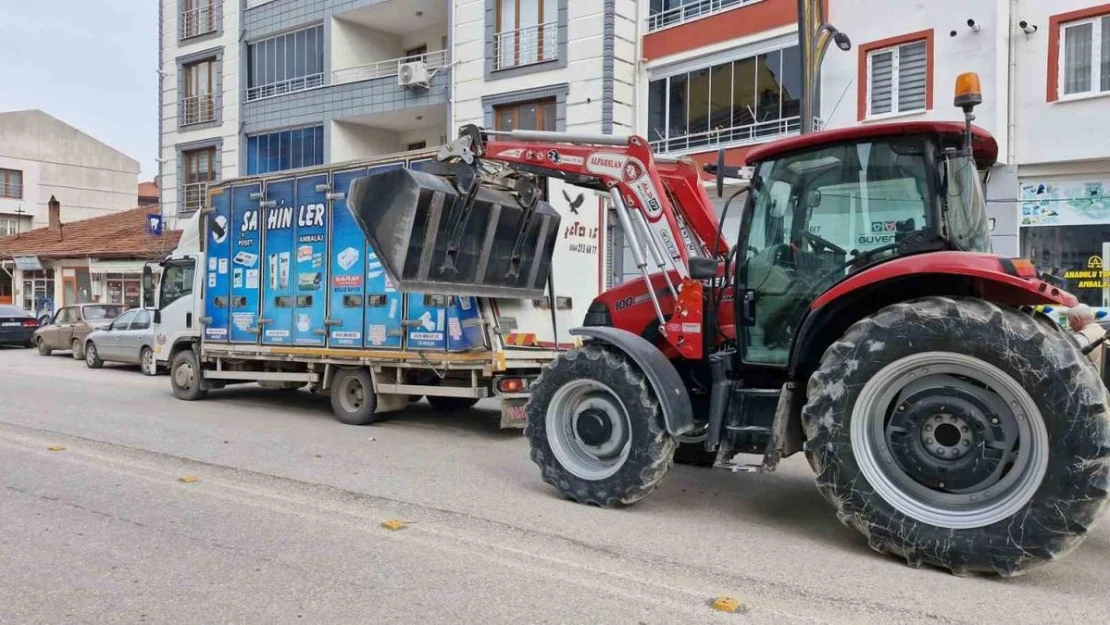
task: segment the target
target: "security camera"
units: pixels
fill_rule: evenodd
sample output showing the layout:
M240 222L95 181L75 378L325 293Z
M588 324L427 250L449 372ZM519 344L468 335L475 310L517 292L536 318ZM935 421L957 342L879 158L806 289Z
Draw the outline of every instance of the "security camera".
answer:
M981 31L981 27L974 19L970 18L967 21L967 25L972 31L977 33Z
M1025 34L1030 35L1034 34L1038 30L1038 26L1031 24L1025 20L1021 20L1019 23L1019 27L1022 29Z

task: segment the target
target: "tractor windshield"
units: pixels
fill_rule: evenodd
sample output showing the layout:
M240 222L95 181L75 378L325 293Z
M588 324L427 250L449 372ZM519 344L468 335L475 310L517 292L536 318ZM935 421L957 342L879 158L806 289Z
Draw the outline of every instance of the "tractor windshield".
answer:
M947 223L950 240L963 251L984 252L991 252L990 228L986 212L985 199L980 178L974 160L966 155L956 155L947 157L945 169Z

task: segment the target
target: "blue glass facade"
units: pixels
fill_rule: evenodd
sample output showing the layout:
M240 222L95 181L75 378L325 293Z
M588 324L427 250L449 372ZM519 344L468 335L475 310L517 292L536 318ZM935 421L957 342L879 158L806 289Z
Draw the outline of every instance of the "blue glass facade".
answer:
M321 125L247 136L247 175L255 175L323 164L325 160L324 147L324 127Z

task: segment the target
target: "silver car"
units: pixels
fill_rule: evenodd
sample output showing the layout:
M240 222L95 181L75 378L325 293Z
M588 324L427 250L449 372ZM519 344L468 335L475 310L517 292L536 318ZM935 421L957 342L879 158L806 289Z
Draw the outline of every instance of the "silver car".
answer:
M154 340L151 311L141 309L132 309L122 314L105 327L90 333L86 339L84 353L85 364L90 368L101 368L105 362L139 364L144 375L153 375L157 373L153 350Z

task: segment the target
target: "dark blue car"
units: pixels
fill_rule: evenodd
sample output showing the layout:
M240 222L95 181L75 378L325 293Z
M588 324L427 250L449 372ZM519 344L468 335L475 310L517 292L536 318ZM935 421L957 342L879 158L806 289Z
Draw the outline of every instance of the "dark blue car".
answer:
M0 305L0 346L34 347L33 334L39 327L38 321L19 307L4 305Z

